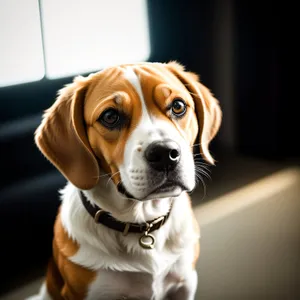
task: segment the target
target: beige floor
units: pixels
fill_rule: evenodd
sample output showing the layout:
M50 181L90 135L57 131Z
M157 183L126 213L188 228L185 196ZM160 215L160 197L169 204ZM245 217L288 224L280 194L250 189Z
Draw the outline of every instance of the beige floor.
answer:
M213 198L212 194L208 195L209 201L203 201L201 191L197 191L192 196L196 215L201 227L201 256L197 267L199 276L199 285L196 299L210 300L277 299L300 300L300 167L277 170L272 174L271 169L256 172L266 175L252 181L246 176L237 179L234 185L230 180L230 175L222 180L223 184L219 189L219 195ZM1 298L1 300L13 300L21 299L37 291L42 279L39 279Z
M202 229L202 238L201 258L198 265L199 279L199 287L196 299L215 300L220 299L224 300L247 299L280 299L285 300L300 299L300 169L286 169L267 177L201 206L195 208L196 213Z

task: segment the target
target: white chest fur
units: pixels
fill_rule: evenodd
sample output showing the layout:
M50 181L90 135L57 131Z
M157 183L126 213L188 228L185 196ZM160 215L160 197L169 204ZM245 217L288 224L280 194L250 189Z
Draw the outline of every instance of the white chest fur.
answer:
M167 287L164 284L163 278L154 278L151 274L135 272L119 272L108 270L102 270L98 272L96 280L93 283L89 288L88 299L101 299L105 300L112 299L137 299L141 300L158 299L163 299Z
M118 299L159 300L165 300L168 292L181 286L186 280L190 281L189 277L191 276L195 277L195 271L191 273L190 266L190 258L192 254L188 248L189 256L182 255L177 261L170 265L165 270L160 273L129 272L127 271L123 272L110 270L101 270L97 272L96 280L90 285L87 299L91 300L96 299L103 300ZM196 281L192 284L196 285Z
M70 258L71 261L98 272L96 278L89 288L88 299L117 299L123 297L129 297L124 299L150 299L161 300L171 286L178 283L178 278L189 271L192 265L194 244L199 237L194 230L189 200L185 193L173 200L173 206L168 221L159 229L152 233L156 239L155 249L143 250L138 242L140 235L134 233L124 236L120 233L95 223L89 214L85 211L79 198L77 189L69 184L62 193L63 201L61 215L63 225L68 234L76 240L80 246L78 252ZM165 206L157 206L157 217L166 213Z

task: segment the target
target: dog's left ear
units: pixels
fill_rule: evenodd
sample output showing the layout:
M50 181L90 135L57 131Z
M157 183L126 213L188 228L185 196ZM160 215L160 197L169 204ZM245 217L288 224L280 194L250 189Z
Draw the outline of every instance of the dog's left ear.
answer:
M198 76L194 73L185 71L183 66L175 62L171 62L166 64L167 68L183 83L190 93L194 100L196 108L196 112L198 120L199 132L199 140L201 153L206 161L212 164L216 163L209 150L209 145L212 140L216 135L219 130L221 124L222 116L222 112L218 100L214 98L210 90L201 83L200 82Z

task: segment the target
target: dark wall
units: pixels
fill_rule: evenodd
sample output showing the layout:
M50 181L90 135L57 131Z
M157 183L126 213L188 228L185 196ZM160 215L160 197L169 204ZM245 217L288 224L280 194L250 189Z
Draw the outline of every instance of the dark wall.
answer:
M236 64L236 81L235 79L238 131L238 151L245 154L270 159L282 160L292 158L299 158L300 150L297 135L298 122L297 101L297 96L290 94L294 86L287 83L292 81L293 73L289 70L288 65L293 66L298 56L293 52L294 28L292 23L293 17L293 7L281 2L269 1L235 1L235 22L236 42L235 53L237 57Z
M192 1L188 2L175 0L162 1L156 0L148 2L152 53L150 60L155 61L162 61L177 60L185 65L192 70L200 74L202 78L208 85L212 85L213 81L212 67L213 59L211 50L213 42L213 15L214 1Z

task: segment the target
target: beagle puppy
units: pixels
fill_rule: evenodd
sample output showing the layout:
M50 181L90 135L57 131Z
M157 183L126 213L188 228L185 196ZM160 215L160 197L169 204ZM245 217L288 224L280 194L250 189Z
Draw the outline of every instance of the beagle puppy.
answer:
M35 142L42 153L66 178L67 184L61 191L61 203L54 227L53 256L49 263L45 280L39 294L30 299L89 299L110 300L121 299L160 300L164 299L181 300L194 300L197 287L197 275L195 267L199 253L199 228L194 216L188 194L195 188L197 174L201 173L201 163L196 167L194 160L194 146L199 146L203 161L214 164L214 159L209 150L209 144L219 130L222 115L219 103L199 80L196 74L185 71L184 67L176 62L163 63L143 63L114 66L85 77L76 77L73 82L60 90L57 100L44 114L43 119L35 134Z

